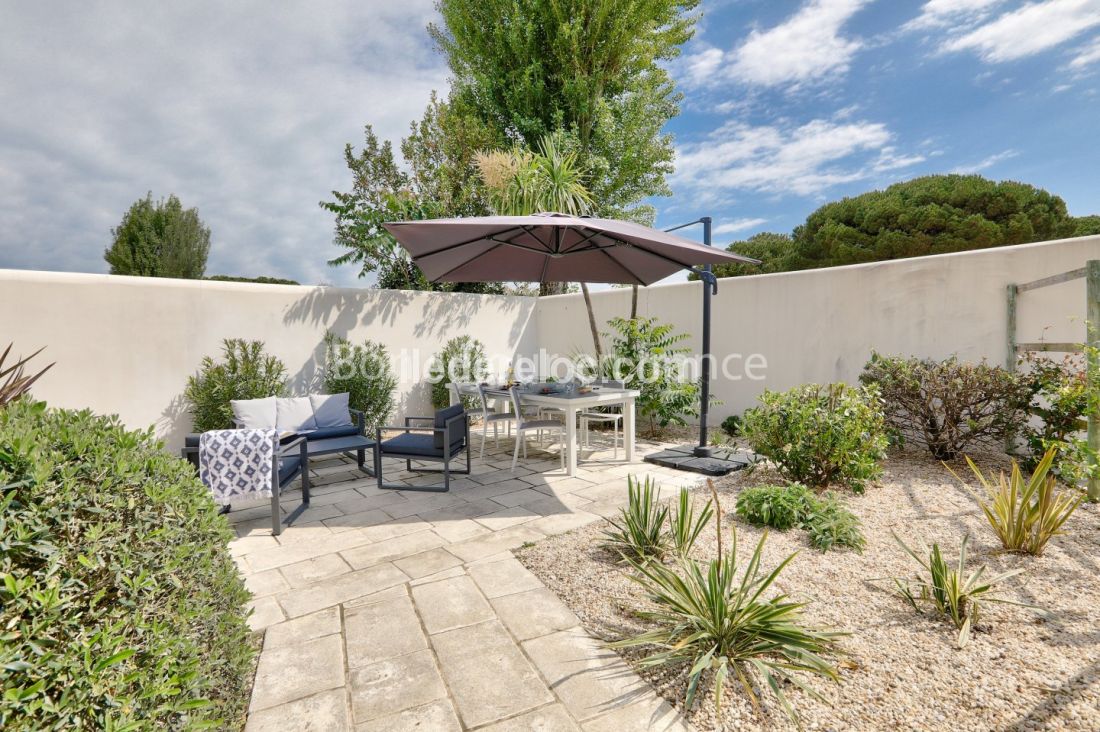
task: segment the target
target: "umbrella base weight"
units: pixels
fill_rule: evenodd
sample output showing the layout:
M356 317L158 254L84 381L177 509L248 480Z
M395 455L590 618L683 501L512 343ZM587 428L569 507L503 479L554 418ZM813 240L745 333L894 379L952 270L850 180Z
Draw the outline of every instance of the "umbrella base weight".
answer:
M722 448L707 448L709 455L697 456L698 446L678 446L647 455L644 460L650 463L679 470L693 472L714 477L719 477L748 467L756 461L756 457L753 453Z

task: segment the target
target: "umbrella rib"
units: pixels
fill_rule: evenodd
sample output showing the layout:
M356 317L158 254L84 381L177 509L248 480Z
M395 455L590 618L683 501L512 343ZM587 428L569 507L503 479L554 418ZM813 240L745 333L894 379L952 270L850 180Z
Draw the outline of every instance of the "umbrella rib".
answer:
M440 281L454 272L470 263L470 258L461 262L457 265L434 278L433 278L432 282L438 282ZM478 256L483 256L506 244L508 242L497 242L496 244L483 252ZM490 239L490 241L496 241L491 239Z
M493 233L488 235L483 235L467 240L442 247L436 250L419 255L417 259L436 255L442 253L483 240L494 241L500 241L494 237L513 232L517 230L523 231L525 227L512 227L502 231Z
M607 250L609 248L601 248L597 247L597 250L628 273L632 277L636 280L637 284L642 286L646 286L646 283L629 267L623 262L612 256Z

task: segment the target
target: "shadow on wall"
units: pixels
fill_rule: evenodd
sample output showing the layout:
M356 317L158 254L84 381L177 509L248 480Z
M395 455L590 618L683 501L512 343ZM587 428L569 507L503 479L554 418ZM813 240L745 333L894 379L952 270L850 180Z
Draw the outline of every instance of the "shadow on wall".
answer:
M192 433L192 417L185 399L182 393L174 396L162 413L154 427L156 434L169 447L183 445L185 436Z

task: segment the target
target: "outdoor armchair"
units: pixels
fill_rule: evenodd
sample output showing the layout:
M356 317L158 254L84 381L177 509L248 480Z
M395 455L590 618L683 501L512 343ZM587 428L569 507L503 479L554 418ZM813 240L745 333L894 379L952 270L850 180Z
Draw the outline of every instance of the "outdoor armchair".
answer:
M290 441L277 445L271 463L271 510L272 530L274 535L281 534L283 521L281 517L280 498L283 491L296 478L301 477L302 491L302 504L286 518L286 523L290 524L310 504L310 489L307 444L305 437L296 437ZM192 463L197 473L200 473L199 456L199 434L185 436L185 444L181 451L181 456ZM223 512L228 512L230 505L223 505Z
M376 431L375 471L379 488L407 491L448 492L451 474L470 474L469 431L468 416L462 404L456 404L436 412L434 416L424 417L406 417L402 426L379 426ZM407 471L427 473L442 472L443 485L411 486L404 484L389 484L384 482L382 463L384 456L405 459ZM413 460L444 463L442 469L412 467ZM465 470L452 470L451 461L463 453L466 457ZM382 432L396 430L402 433L384 441Z

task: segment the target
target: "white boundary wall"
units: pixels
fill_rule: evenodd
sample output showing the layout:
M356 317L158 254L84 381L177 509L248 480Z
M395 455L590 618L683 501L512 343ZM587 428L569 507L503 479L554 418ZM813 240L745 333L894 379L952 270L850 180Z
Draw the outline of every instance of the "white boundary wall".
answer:
M712 349L718 363L731 354L762 354L768 365L764 381L714 379L712 392L724 403L712 409L715 426L725 416L752 406L764 388L785 389L807 382L855 381L873 348L881 353L941 358L954 354L967 361L985 358L999 366L1006 362L1006 285L1018 284L1082 267L1088 259L1100 259L1100 235L1073 239L843 267L719 280L719 291L712 301ZM1084 279L1019 295L1018 341L1083 342L1086 299ZM593 352L584 301L579 295L543 298L537 311L538 343L553 353ZM683 343L700 352L702 294L700 282L640 289L638 315L671 323L693 336ZM626 288L592 294L598 324L629 313L631 292Z
M131 427L154 425L172 448L178 446L191 423L179 400L186 380L205 355L217 356L223 338L261 339L288 366L294 393L303 393L315 381L326 328L357 342L370 337L386 345L395 359L404 349L430 359L450 337L466 334L485 342L489 355L502 359L539 351L566 355L593 350L582 296L529 298L190 281L83 274L0 270L0 349L12 340L19 354L47 346L38 363L58 363L33 389L36 396L58 406L116 413ZM1081 267L1088 259L1100 259L1100 235L1029 245L828 269L721 280L713 305L713 349L719 362L733 354L760 354L768 363L763 381L714 379L714 394L725 403L712 411L716 420L752 405L763 388L783 389L805 382L854 381L871 351L942 358L956 352L963 359L1005 363L1006 287ZM1082 341L1084 336L1085 283L1079 280L1020 295L1018 341ZM693 335L684 344L698 350L701 319L701 284L689 283L641 289L638 314L655 317ZM429 412L427 385L405 379L397 387L397 417ZM629 288L592 294L599 323L629 312Z
M34 395L58 407L89 408L102 413L117 413L130 427L154 426L172 449L179 446L192 424L180 401L187 376L196 372L203 355L219 356L224 338L259 339L287 365L293 394L303 394L316 382L323 352L322 339L327 328L356 342L369 338L385 344L395 362L403 349L417 349L429 360L449 338L465 333L484 342L490 354L509 354L534 350L532 322L536 301L530 298L235 283L9 270L0 270L0 350L14 340L14 350L24 354L48 346L32 364L57 363L32 389ZM398 385L396 417L431 413L427 384L404 381Z

